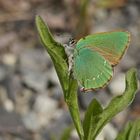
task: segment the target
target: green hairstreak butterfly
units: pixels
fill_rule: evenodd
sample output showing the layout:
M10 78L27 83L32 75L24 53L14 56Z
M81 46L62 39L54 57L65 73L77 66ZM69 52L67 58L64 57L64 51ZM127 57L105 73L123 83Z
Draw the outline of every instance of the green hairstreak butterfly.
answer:
M120 60L124 54L129 44L130 40L130 33L128 32L118 31L114 31L112 32L106 32L89 35L79 40L74 48L73 61L73 72L74 76L79 82L83 87L83 91L85 91L94 90L105 86L111 79L113 75L113 67L118 64Z

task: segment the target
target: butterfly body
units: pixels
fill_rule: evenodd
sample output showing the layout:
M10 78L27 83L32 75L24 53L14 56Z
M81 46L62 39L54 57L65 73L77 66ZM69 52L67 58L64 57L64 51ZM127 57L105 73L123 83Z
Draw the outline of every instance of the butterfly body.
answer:
M113 75L113 66L114 66L119 63L119 62L127 48L130 40L130 35L128 32L118 31L116 32L107 32L90 35L83 38L78 41L75 48L74 49L74 53L73 58L74 56L73 68L74 76L79 82L83 87L85 91L97 89L103 87L109 82Z

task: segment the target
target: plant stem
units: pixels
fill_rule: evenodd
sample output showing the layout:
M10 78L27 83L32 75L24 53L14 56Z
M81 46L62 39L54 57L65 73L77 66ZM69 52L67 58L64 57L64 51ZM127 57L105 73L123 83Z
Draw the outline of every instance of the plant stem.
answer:
M68 66L67 59L68 59L63 46L59 43L55 41L51 33L50 32L48 27L44 22L40 16L36 16L36 24L40 37L41 40L45 48L49 54L52 60L56 71L62 88L64 96L64 98L67 104L72 118L77 131L80 138L80 140L83 140L83 134L84 136L82 125L81 123L79 110L77 98L77 93L78 85L76 80L72 78L72 76L68 74Z

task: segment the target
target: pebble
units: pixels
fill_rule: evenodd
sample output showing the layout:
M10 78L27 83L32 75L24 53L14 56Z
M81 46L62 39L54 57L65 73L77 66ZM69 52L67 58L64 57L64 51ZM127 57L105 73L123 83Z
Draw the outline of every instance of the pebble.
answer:
M60 83L55 69L54 68L54 67L50 69L47 73L48 80L52 82L54 84L56 85L54 86L60 86Z
M17 134L23 134L25 132L25 128L22 122L21 118L17 113L13 112L8 112L3 108L1 106L0 111L0 115L1 113L0 118L0 130L1 134L2 132L6 133L7 132L15 134L19 133Z
M52 99L46 95L43 95L41 94L37 96L35 103L33 107L35 112L38 116L38 121L41 127L42 126L47 125L50 120L54 115L55 111L56 113L57 107L57 101L56 101Z
M86 109L90 103L93 99L97 99L100 103L102 106L106 106L110 100L112 98L108 95L110 94L107 94L105 90L99 90L98 92L96 91L95 93L95 91L87 93L88 94L80 93L79 94L79 103L81 107L81 108Z
M121 70L127 71L126 70L130 69L131 67L136 67L137 64L137 61L134 59L134 57L131 56L131 55L127 54L122 58L121 62L119 63L119 66ZM131 51L131 48L130 48L130 51ZM128 51L129 51L129 50ZM128 52L129 53L129 52Z
M47 58L44 53L42 51L38 50L35 50L32 49L28 50L24 50L26 51L22 53L20 57L20 70L22 74L22 78L24 83L28 86L38 91L45 91L47 82L48 81L48 77L47 73L49 69L50 64L50 60L48 60L48 56Z
M14 18L16 22L2 23L2 27L0 33L0 51L1 55L0 66L0 83L6 82L4 84L9 86L0 85L0 102L1 106L0 111L0 125L5 136L1 135L0 140L10 139L21 140L27 138L18 137L19 133L17 127L23 134L23 125L34 134L36 140L50 139L49 135L54 135L58 140L64 129L72 123L70 115L64 106L59 106L59 99L63 96L61 86L55 70L48 53L43 49L38 49L34 46L39 44L34 37L35 33L32 29L32 22L25 20L21 20ZM121 61L115 70L118 69L118 73L113 78L108 87L113 95L114 96L122 94L125 88L125 75L124 71L127 71L131 67L137 67L139 79L140 79L140 54L139 56L140 48L140 43L139 39L140 33L139 5L137 5L136 0L132 2L133 1L129 2L129 0L124 8L114 9L109 10L93 7L92 28L90 33L109 31L118 29L121 30L127 30L131 32L131 43L126 54ZM134 111L126 110L120 113L112 120L116 127L116 128L110 123L103 129L97 140L113 140L117 133L117 129L121 129L128 117L139 117L139 105L137 104L131 109ZM71 31L71 25L67 24L70 20L66 18L67 13L61 15L62 10L56 16L55 12L46 16L46 14L55 9L49 8L49 12L41 7L42 2L39 0L36 4L36 0L32 0L35 5L39 3L41 10L37 9L38 12L43 14L48 21L54 31L63 32L67 30ZM110 94L106 94L107 90L102 89L98 91L86 94L82 93L78 93L80 106L83 110L79 113L83 113L93 98L96 98L104 107L111 99ZM62 43L67 43L71 33L57 36L57 40ZM30 10L32 2L28 3L23 3L20 7L16 6L19 10L27 11ZM72 130L72 140L78 140L78 136L76 130ZM11 135L8 131L8 134L4 131L8 129L18 135ZM13 94L15 100L10 99L8 92ZM68 25L66 30L63 30L65 25ZM138 103L140 98L136 97ZM7 28L3 29L3 24ZM6 111L1 111L2 107ZM10 68L14 66L15 70ZM55 21L57 16L58 22ZM20 36L16 34L20 32ZM61 19L67 20L65 22ZM15 113L16 111L20 116ZM49 18L53 16L55 18ZM9 31L11 30L17 30L15 31ZM17 76L14 76L16 72ZM83 108L81 107L83 103ZM131 116L128 112L130 112ZM22 118L23 123L21 121Z
M60 138L62 134L66 128L70 127L70 126L72 122L69 112L65 111L61 109L57 109L54 114L55 117L49 122L47 126L45 132L44 130L44 135L46 134L50 134L50 136L54 136L56 139L60 139Z
M31 72L28 71L24 73L22 79L25 84L29 87L39 92L41 91L45 91L46 89L46 83L48 79L47 78L47 74L45 73L38 73L33 71Z
M0 81L3 81L5 78L7 74L7 69L5 65L0 65Z
M128 107L127 109L125 109L119 113L114 117L112 121L113 121L113 125L114 123L116 127L119 131L120 130L124 128L125 121L128 121L127 118L128 117L130 116L127 116L129 111ZM121 124L121 125L120 126L120 124Z
M116 138L117 134L117 129L113 127L114 126L110 123L108 123L99 134L96 139L97 140L104 140L105 139L110 140L114 140Z
M110 89L112 94L115 95L119 95L123 93L125 89L125 74L123 73L118 73L112 80L110 84L109 85L109 89Z
M2 59L3 63L9 66L15 66L15 65L17 61L17 59L15 55L11 53L7 53L3 55Z
M1 104L7 112L11 112L14 111L14 106L13 102L9 99L8 98L6 90L3 86L0 86L0 102Z
M4 109L5 107L6 111L10 112L14 111L14 106L13 102L9 99L7 99L6 101L5 99L4 105Z
M41 127L39 123L37 114L36 113L31 111L32 112L27 113L29 114L24 115L22 119L24 124L27 129L33 132L38 131Z
M26 115L30 110L30 108L33 106L30 105L31 103L32 98L35 98L35 94L33 94L33 92L31 90L24 88L23 87L22 91L19 91L16 97L17 98L16 103L15 109L17 113L18 113L22 116Z
M0 49L6 49L4 48L12 44L15 40L17 36L16 33L12 32L8 32L8 33L0 35L0 43L1 41L0 45Z

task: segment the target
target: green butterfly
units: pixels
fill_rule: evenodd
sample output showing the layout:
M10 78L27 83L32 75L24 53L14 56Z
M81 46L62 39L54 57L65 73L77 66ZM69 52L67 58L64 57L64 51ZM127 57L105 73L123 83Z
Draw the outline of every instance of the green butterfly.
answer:
M74 48L73 61L73 70L74 76L79 82L83 87L82 90L84 92L97 89L106 86L107 84L111 79L113 75L113 67L118 64L120 60L124 54L129 44L130 40L130 33L128 32L119 31L115 31L113 32L109 32L99 33L91 35L89 35L81 39L76 43L76 47Z

